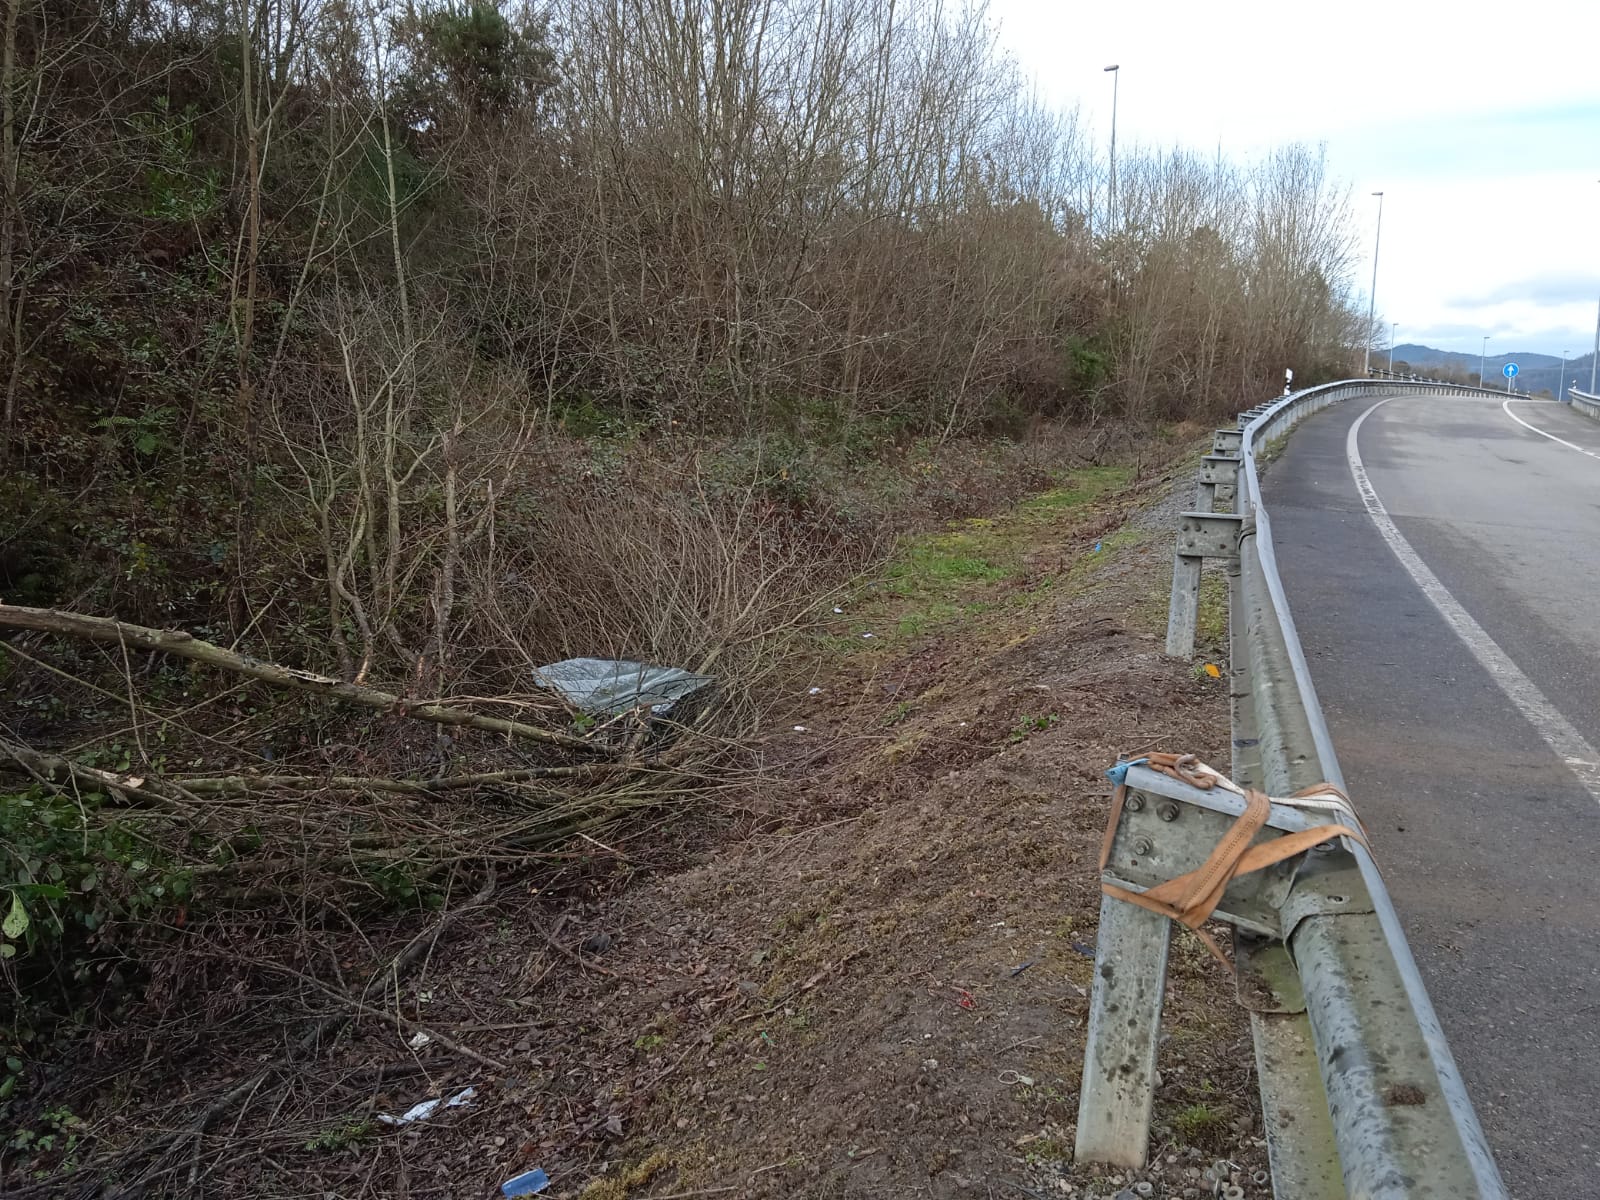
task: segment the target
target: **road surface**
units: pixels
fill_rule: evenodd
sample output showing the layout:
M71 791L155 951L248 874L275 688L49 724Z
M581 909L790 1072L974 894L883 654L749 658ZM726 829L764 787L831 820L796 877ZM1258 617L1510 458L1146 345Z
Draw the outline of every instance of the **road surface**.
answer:
M1305 420L1262 479L1280 571L1351 795L1372 834L1374 849L1476 1107L1513 1197L1600 1198L1600 760L1600 494L1600 426L1553 402L1408 397L1351 400Z

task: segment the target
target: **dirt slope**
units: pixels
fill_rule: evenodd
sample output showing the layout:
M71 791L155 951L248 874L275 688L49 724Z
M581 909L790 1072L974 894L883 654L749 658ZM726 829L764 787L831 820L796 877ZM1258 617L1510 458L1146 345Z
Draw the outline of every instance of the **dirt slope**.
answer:
M496 1081L493 1101L451 1129L419 1132L406 1152L413 1195L475 1194L533 1164L550 1171L553 1195L601 1197L1113 1194L1136 1181L1068 1167L1098 904L1094 863L1110 790L1101 774L1120 752L1165 746L1227 763L1227 699L1218 681L1160 655L1171 486L1032 506L1006 521L971 523L912 552L925 569L904 571L839 615L834 650L769 745L772 775L738 829L701 863L571 911L552 941L590 951L541 950L538 932L514 938L535 948L520 978L541 983L500 1005L537 1011L536 1027L496 1052L517 1059L520 1078ZM1230 1156L1247 1191L1262 1163L1247 1030L1227 979L1189 938L1175 944L1151 1195L1212 1194L1214 1158ZM521 919L549 931L553 914L533 910ZM472 1153L445 1150L464 1135Z
M1135 1179L1069 1165L1099 898L1095 862L1110 789L1102 774L1120 753L1158 747L1229 761L1224 684L1160 654L1173 514L1189 491L1188 477L1138 481L1111 469L1089 472L998 521L970 521L909 545L884 578L841 607L764 747L766 771L730 792L720 819L695 825L710 848L685 856L681 824L593 852L611 867L558 894L506 896L455 925L386 1003L409 1027L371 1020L267 1105L244 1097L237 1117L198 1139L181 1182L190 1196L444 1197L497 1195L500 1182L537 1166L552 1177L548 1196L609 1200L698 1196L1211 1196L1229 1181L1266 1196L1250 1177L1264 1168L1247 1027L1226 976L1189 937L1175 940L1151 1171ZM240 997L241 1041L181 1063L145 1062L104 1082L96 1132L147 1136L159 1111L185 1111L283 1049L284 1039L247 1022L249 997ZM377 1118L472 1086L470 1102L396 1129ZM1200 633L1216 653L1221 605L1208 593ZM411 1045L418 1024L452 1039Z

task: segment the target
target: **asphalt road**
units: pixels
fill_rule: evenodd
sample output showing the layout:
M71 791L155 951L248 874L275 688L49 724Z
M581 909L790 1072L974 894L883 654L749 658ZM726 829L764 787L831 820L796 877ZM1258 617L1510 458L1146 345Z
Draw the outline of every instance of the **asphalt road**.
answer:
M1600 426L1553 402L1512 402L1511 414L1572 444L1566 446L1514 422L1498 400L1406 396L1383 404L1357 399L1310 417L1298 428L1263 479L1280 571L1351 795L1373 836L1374 850L1512 1196L1600 1198L1600 784L1600 766L1584 753L1600 744ZM1376 502L1446 595L1442 612L1380 530L1368 503ZM1364 501L1349 460L1349 433L1359 420L1355 447L1374 494Z

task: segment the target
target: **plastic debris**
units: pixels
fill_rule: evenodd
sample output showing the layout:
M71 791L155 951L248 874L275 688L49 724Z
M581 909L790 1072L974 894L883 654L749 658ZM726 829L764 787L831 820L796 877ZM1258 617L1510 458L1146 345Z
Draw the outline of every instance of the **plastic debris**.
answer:
M535 677L540 686L555 691L579 709L592 714L613 714L648 705L654 714L666 714L677 702L715 682L712 678L679 668L651 666L631 661L590 658L575 658L537 668Z
M1014 978L1018 976L1034 965L1035 965L1037 960L1029 960L1014 968L1009 973L1009 977Z
M501 1186L502 1195L509 1198L536 1194L546 1190L550 1184L549 1177L543 1169L535 1168L506 1180Z
M801 733L807 732L807 726L798 724L792 727L794 732Z
M430 1117L441 1107L450 1108L466 1106L476 1094L476 1089L469 1086L448 1099L436 1098L420 1102L398 1117L387 1114L379 1114L378 1119L386 1124L397 1125L404 1125Z
M1101 551L1102 547L1102 542L1097 541L1094 546L1094 552L1097 553Z
M1136 759L1120 762L1107 770L1106 775L1109 780L1119 786L1125 783L1128 770L1134 766L1142 765L1148 762L1148 758L1141 757Z
M415 1050L419 1050L426 1046L432 1041L432 1037L426 1031L418 1031L407 1043L408 1048Z
M1096 953L1095 947L1086 943L1074 940L1071 944L1072 949L1085 956L1090 958L1094 958Z
M835 615L842 615L844 611L842 607L836 606L832 610Z
M871 632L864 632L860 635L864 639L872 639L875 635Z
M808 689L808 694L814 696L822 693L823 689L819 686L814 686Z
M1207 662L1204 666L1204 670L1207 675L1214 679L1220 678L1221 670L1216 664Z

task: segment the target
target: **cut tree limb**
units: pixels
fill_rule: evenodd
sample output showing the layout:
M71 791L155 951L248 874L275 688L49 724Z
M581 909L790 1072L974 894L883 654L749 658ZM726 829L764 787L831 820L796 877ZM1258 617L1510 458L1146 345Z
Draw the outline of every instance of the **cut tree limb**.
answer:
M584 739L511 720L486 716L434 702L410 704L405 697L385 691L259 660L194 637L186 632L143 627L103 617L0 603L0 628L21 629L120 644L152 652L167 653L237 673L271 685L304 692L438 724L474 728L579 751L593 751L594 744Z
M271 791L277 789L300 791L320 789L361 790L418 795L485 785L505 784L547 779L591 779L622 770L619 766L607 762L563 767L520 768L493 772L447 776L416 780L377 777L336 776L238 775L178 779L174 781L195 795L236 794Z
M69 778L94 789L136 797L166 809L180 808L183 795L166 795L169 789L158 781L122 775L76 764L58 756L39 752L0 737L0 753L12 759L29 774L46 783L60 785Z
M178 800L193 804L201 796L249 795L280 791L302 794L314 790L367 791L412 795L428 795L444 791L542 780L595 779L627 770L619 764L596 763L559 767L536 767L418 779L333 775L237 775L156 779L95 769L0 738L0 754L12 759L29 774L57 785L70 777L97 790L111 790L173 808Z

